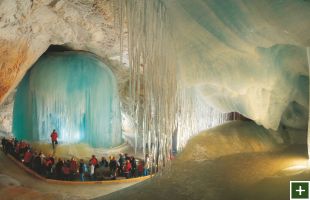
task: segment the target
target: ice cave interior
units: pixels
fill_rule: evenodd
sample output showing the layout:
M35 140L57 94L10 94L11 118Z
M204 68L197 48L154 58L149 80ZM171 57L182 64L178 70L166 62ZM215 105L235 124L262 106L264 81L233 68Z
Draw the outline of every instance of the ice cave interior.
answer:
M130 185L117 186L109 191L99 186L92 188L94 195L84 194L89 187L56 186L62 193L58 199L82 198L115 199L125 198L134 199L233 199L289 199L289 180L310 180L309 170L295 166L307 166L310 139L308 131L309 115L310 22L310 0L304 0L90 0L1 0L0 8L0 135L7 137L12 136L35 142L48 143L51 130L56 129L60 135L60 145L78 152L84 146L77 146L84 143L93 148L111 149L126 144L131 148L131 152L142 157L148 152L155 170L161 171L154 178L119 191L113 192ZM31 179L16 169L5 169L7 158L1 154L0 167L0 185L4 185L10 177L20 184L13 186L23 188L31 199L30 190L40 194L54 195L48 184L32 184L28 189L21 186ZM14 196L14 188L8 184L0 190L0 195L7 193Z

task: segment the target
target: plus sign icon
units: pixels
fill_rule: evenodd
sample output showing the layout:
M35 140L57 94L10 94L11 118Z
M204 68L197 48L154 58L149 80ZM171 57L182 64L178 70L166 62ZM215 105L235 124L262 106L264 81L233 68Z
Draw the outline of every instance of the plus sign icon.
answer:
M309 200L309 181L291 181L290 184L290 200Z

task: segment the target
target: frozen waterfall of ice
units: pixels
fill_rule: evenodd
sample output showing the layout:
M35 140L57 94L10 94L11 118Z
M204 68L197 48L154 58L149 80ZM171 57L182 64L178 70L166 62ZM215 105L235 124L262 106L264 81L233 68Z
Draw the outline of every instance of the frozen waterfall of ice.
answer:
M129 112L133 120L132 125L135 129L135 141L134 145L136 148L142 148L144 153L150 154L154 167L166 165L166 161L169 160L173 150L181 150L185 145L190 137L198 133L202 130L222 123L226 121L226 115L221 113L204 102L202 97L192 88L184 87L179 79L181 75L177 68L177 63L174 44L172 42L173 38L169 31L170 22L168 18L165 2L153 0L151 1L130 0L126 1L121 1L117 10L119 17L120 33L127 27L128 31L128 46L130 73L130 94L131 108Z
M309 102L309 73L306 48L308 41L310 21L305 19L310 19L309 2L284 0L280 1L261 0L257 1L228 0L222 2L215 0L123 0L119 8L120 22L127 26L129 42L128 47L131 76L130 92L132 103L131 113L137 130L137 138L142 138L145 151L149 151L157 163L168 158L171 150L172 140L176 131L180 149L184 145L190 136L194 134L202 119L192 117L200 115L194 109L205 109L194 99L201 98L204 102L204 106L210 106L223 113L232 112L238 112L268 129L277 130L279 126L291 129L306 131ZM124 27L120 26L120 32L124 32ZM291 14L298 12L299 16Z
M27 73L19 85L17 90L14 107L13 132L16 137L20 139L26 139L32 141L46 141L50 140L50 133L54 128L58 133L60 143L87 143L93 147L110 147L118 145L122 143L121 123L121 118L118 93L116 80L113 74L109 68L97 58L91 54L78 52L64 52L60 53L47 53L43 55Z

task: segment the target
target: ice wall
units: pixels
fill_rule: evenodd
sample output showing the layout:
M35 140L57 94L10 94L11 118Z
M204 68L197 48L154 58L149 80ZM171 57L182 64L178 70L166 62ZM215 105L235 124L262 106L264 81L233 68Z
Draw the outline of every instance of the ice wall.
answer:
M306 133L309 102L309 74L306 47L309 46L310 24L310 3L306 1L298 1L282 0L277 1L259 0L253 1L231 0L224 1L212 0L126 0L121 2L120 10L124 12L119 16L125 19L118 20L128 27L128 40L129 64L131 68L131 81L130 88L132 104L132 115L144 143L154 147L155 160L167 157L171 148L171 133L177 132L180 140L185 141L192 135L203 119L195 118L196 109L203 108L194 100L199 94L206 104L224 113L236 111L262 125L266 128L276 130L280 127L298 130ZM121 26L120 33L124 32ZM180 126L184 127L182 132Z
M179 151L183 149L186 145L189 139L202 131L206 130L224 123L229 121L229 113L223 113L206 103L204 96L199 93L195 88L181 89L178 94L178 106L179 108L176 114L176 128L173 134L173 145L173 149Z
M118 93L116 81L114 76L110 69L96 57L88 53L70 52L62 53L48 53L43 55L27 73L18 87L16 95L14 107L13 132L17 138L35 141L46 141L50 140L50 134L53 129L56 129L59 135L59 141L62 143L75 143L82 142L87 143L94 147L110 147L118 145L122 142L121 129L121 118L120 114Z
M182 82L188 87L198 87L208 102L217 108L225 112L230 111L237 111L267 128L277 129L281 121L287 126L306 130L305 119L301 119L302 125L298 122L291 123L296 116L305 116L308 112L308 72L306 52L306 46L309 42L310 24L309 20L304 20L310 17L310 3L303 1L233 1L199 0L194 3L189 0L182 0L178 1L165 1L168 8L171 27L168 31L174 33L177 59ZM288 111L289 106L296 112L290 112L292 119L287 119L287 113L283 118L283 113Z

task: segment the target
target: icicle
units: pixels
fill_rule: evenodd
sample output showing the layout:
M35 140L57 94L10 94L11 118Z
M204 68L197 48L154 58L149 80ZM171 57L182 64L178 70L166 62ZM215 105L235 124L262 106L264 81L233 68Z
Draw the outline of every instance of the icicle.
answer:
M171 146L169 136L172 132L174 128L174 118L175 108L173 108L176 90L175 69L168 65L169 48L165 45L169 40L164 28L166 19L165 7L161 1L133 0L129 1L122 1L123 4L119 7L125 6L127 11L126 16L128 22L129 52L129 60L131 71L130 91L132 103L131 109L132 117L135 121L136 131L137 129L136 138L141 138L143 142L143 152L150 154L155 168L160 165L164 164L166 158L169 158L167 145ZM136 139L137 144L139 139Z
M164 1L154 0L125 0L120 2L119 8L123 8L124 13L120 15L127 24L128 34L128 48L130 72L130 84L129 88L131 103L130 112L136 128L135 139L135 151L139 145L142 149L143 153L148 153L153 163L153 170L157 170L166 165L171 155L173 137L177 143L173 145L179 150L182 149L190 137L202 130L217 125L225 120L226 116L222 115L206 105L197 97L195 92L182 88L179 82L174 52L172 38L169 32L169 22Z

